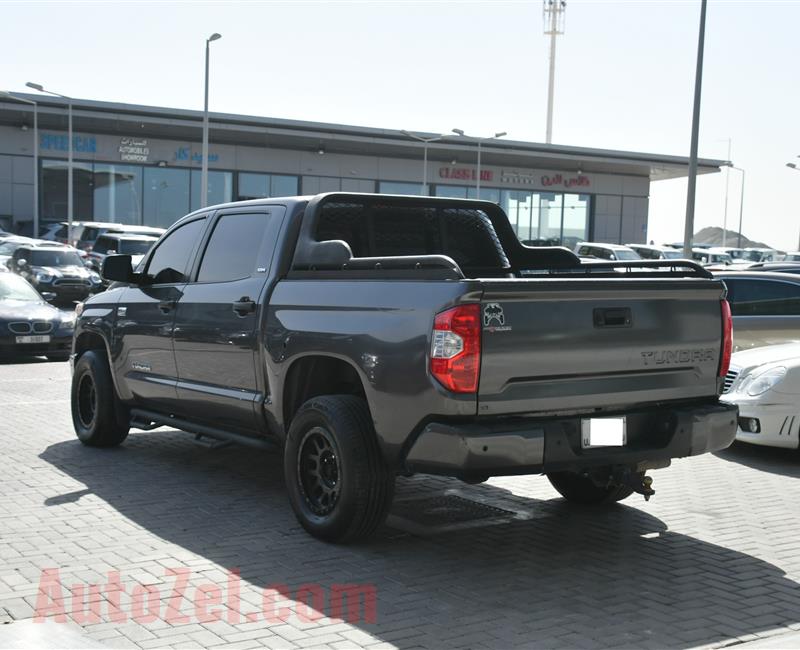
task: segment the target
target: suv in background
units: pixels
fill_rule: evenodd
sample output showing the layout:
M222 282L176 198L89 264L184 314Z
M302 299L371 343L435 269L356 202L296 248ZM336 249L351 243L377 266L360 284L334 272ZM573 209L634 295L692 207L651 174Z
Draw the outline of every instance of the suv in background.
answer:
M112 254L122 254L131 256L134 269L158 239L153 236L128 233L113 233L109 232L98 237L95 242L92 250L88 255L88 262L90 266L99 272L106 257Z
M157 238L161 236L166 229L154 227L107 223L99 223L87 222L84 228L77 243L77 248L84 250L88 252L92 251L97 238L108 233L128 233L140 235L145 235Z
M48 246L35 246L27 244L16 248L7 264L9 270L20 275L30 282L39 292L55 293L55 299L61 301L84 300L91 294L101 289L101 279L98 274L86 268L77 250L58 244L52 244Z
M715 252L711 249L699 248L693 248L692 253L692 259L704 265L723 265L727 266L733 263L732 257L726 253Z
M627 247L633 250L643 259L665 260L668 259L684 259L683 252L668 246L646 245L640 244L628 244Z
M582 242L575 246L575 253L581 257L587 257L615 261L631 261L640 260L641 258L636 252L627 246L623 245L600 243Z

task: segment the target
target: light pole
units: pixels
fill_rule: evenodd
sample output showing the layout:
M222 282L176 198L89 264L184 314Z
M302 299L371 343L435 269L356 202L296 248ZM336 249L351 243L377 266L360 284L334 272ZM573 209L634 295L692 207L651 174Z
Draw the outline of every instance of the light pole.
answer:
M706 11L707 0L701 0L700 23L696 67L690 153L688 176L687 205L686 211L683 252L686 259L692 259L692 245L694 225L695 199L697 175L699 128L704 46Z
M73 141L72 118L72 99L66 96L46 89L40 84L27 82L26 86L41 92L65 99L67 101L68 115L68 162L67 193L67 210L68 214L67 237L67 243L72 246L73 204Z
M438 141L447 136L445 135L440 135L427 138L414 134L406 130L401 130L401 133L410 138L423 143L423 180L422 184L423 194L427 196L429 194L428 185L428 180L427 165L428 161L427 152L429 143Z
M34 143L33 150L33 163L34 167L33 182L33 230L32 235L34 238L39 236L39 202L38 179L39 175L38 162L38 149L39 145L38 134L38 104L36 101L18 97L6 91L0 91L0 96L24 103L29 104L33 106L33 139Z
M203 126L202 149L201 174L201 188L200 207L203 208L207 206L208 177L208 150L209 146L208 142L209 134L208 102L209 88L209 63L210 43L221 38L220 33L214 33L206 39L205 58L205 81L204 104Z
M740 203L740 208L738 233L738 239L737 246L741 249L742 239L742 232L743 210L743 203L745 180L745 170L741 168L736 167L730 164L728 168L741 172L742 176L741 184Z
M799 168L797 164L789 162L790 163L786 163L786 166L796 171L800 171L800 166ZM798 242L798 249L796 250L800 251L800 239Z
M479 138L474 138L477 142L477 173L476 194L476 198L480 201L481 173L481 146L484 141L494 139L500 138L508 134L505 132L498 132L493 135ZM455 128L451 130L458 135L464 137L471 137L466 135L464 131L460 129Z
M726 247L727 233L728 200L729 192L729 179L730 165L726 168L725 189L724 211L723 224L722 247ZM726 162L731 163L731 150L732 138L728 136L727 141L728 145Z

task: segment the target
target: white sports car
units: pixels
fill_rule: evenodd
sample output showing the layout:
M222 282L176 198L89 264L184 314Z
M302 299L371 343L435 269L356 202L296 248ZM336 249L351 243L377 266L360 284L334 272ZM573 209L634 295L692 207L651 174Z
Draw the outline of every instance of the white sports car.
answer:
M725 389L721 399L737 404L740 410L736 440L755 444L796 449L800 446L800 343L791 343L741 351L733 354L730 369L725 380Z

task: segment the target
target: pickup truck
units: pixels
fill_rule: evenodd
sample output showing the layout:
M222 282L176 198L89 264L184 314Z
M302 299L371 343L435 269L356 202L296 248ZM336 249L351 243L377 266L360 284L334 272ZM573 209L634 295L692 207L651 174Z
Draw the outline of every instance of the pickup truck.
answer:
M286 488L298 521L313 536L337 543L367 538L387 517L397 475L439 474L477 483L493 476L543 473L568 501L584 504L611 503L635 493L654 494L647 470L669 466L671 459L727 448L737 432L737 407L719 401L731 354L731 320L724 284L691 260L581 263L567 248L523 246L500 207L489 202L443 198L331 193L308 197L262 199L203 208L179 220L162 236L134 272L129 255L108 256L102 270L111 287L79 306L72 353L71 413L78 438L87 445L106 447L121 444L131 429L177 428L201 436L282 450Z

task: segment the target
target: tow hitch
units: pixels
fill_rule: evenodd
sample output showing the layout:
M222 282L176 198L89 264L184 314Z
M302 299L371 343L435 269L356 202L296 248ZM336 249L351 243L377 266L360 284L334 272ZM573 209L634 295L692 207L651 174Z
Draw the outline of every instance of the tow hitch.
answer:
M636 472L632 471L628 468L624 468L615 472L612 479L615 483L628 486L635 492L643 495L646 501L649 501L650 497L656 493L652 487L653 479L649 476L645 476L643 472Z

